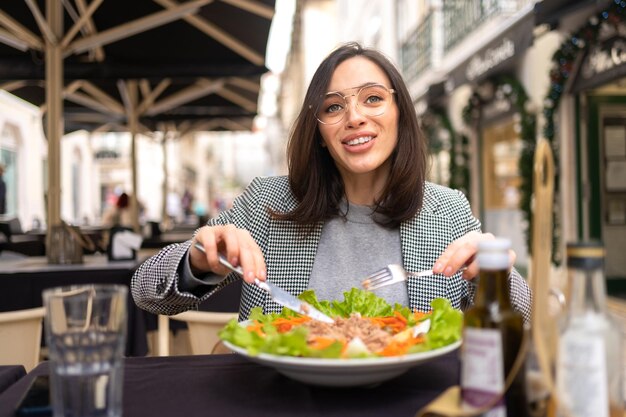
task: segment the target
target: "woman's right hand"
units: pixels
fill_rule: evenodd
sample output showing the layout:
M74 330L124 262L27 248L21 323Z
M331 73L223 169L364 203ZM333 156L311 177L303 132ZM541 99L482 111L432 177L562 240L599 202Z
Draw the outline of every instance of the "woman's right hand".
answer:
M218 252L224 255L233 266L241 266L244 273L243 279L249 283L253 283L256 277L263 282L266 278L266 264L260 248L247 230L238 228L233 225L225 225L223 226L205 226L199 229L190 248L190 260L192 271L196 273L204 273L211 272L221 275L227 275L231 271L219 263ZM204 247L206 254L193 247L196 242Z

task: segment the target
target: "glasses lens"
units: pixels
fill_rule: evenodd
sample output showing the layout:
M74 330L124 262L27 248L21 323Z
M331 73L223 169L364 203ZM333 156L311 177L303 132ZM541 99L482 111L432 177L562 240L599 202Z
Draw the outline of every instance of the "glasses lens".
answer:
M333 124L339 122L343 117L346 106L346 101L342 95L338 93L328 93L325 97L324 101L320 105L316 113L316 118L321 122L325 124Z
M365 116L380 116L386 111L392 99L392 93L385 86L376 84L364 87L356 94L344 96L339 93L333 92L326 95L323 101L317 109L316 114L317 120L324 124L334 124L340 122L343 118L349 105L349 97L356 97L356 106L359 112Z
M357 97L359 110L363 115L370 116L378 116L383 114L386 110L391 100L391 94L387 88L381 85L373 85L362 88L359 92Z

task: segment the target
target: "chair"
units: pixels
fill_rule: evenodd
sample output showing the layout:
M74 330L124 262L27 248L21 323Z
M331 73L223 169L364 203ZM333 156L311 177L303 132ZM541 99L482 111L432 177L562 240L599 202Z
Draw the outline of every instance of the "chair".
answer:
M0 313L0 356L0 365L23 365L27 372L31 370L39 363L41 344L42 325L44 314L44 307L39 307L30 309L5 312Z
M12 235L19 235L24 233L19 218L2 215L0 215L0 232L4 234L10 242Z
M169 319L182 321L186 323L189 331L189 336L192 355L201 354L224 353L219 344L220 340L218 336L218 331L222 329L228 321L238 318L238 313L222 312L196 311L187 311L169 317ZM162 338L159 342L159 353L162 354L167 351L163 343L169 343L167 339Z

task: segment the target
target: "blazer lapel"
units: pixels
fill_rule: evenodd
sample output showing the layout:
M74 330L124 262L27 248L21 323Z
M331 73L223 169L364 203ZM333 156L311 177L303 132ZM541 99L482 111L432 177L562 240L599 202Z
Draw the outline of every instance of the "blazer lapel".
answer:
M310 276L313 266L318 245L320 240L323 222L320 222L311 228L306 228L291 222L275 220L271 220L269 225L266 257L268 268L268 279L290 293L296 296L307 289ZM266 301L264 305L264 312L279 312L282 307L276 303L266 294ZM290 195L285 199L285 211L292 211L296 203L294 197Z
M424 198L424 204L418 216L401 224L400 230L403 260L405 269L412 272L431 269L436 260L446 247L445 240L439 236L452 236L452 227L449 219L437 214L438 202L426 191ZM447 279L441 275L435 275L418 278L409 278L407 286L410 308L425 311L431 310L430 301L435 298L447 296Z

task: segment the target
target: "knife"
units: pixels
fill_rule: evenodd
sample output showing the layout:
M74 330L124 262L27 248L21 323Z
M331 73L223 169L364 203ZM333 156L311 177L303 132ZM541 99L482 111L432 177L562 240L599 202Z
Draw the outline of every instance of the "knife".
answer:
M312 318L316 320L328 323L334 323L334 320L308 303L297 298L276 285L268 281L261 281L255 278L254 283L256 286L268 292L274 301L281 305L301 314ZM222 254L218 253L219 262L230 270L243 276L242 268L233 266ZM201 244L196 242L194 247L204 253L206 252Z

